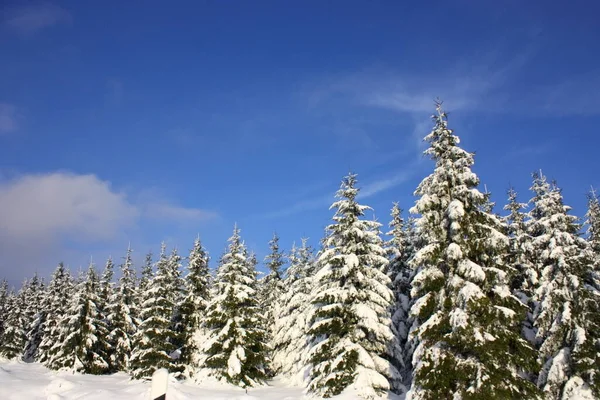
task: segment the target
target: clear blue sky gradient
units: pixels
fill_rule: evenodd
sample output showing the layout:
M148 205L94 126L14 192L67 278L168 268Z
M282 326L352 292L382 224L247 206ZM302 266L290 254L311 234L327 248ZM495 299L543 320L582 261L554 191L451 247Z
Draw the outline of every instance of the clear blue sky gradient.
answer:
M78 1L41 2L3 1L0 28L0 120L4 112L4 133L0 134L0 189L26 176L52 173L93 174L138 207L154 195L178 207L206 213L207 217L159 221L141 216L109 238L87 239L63 232L40 256L17 255L18 246L4 246L0 261L0 274L16 282L36 269L46 277L61 258L74 268L87 263L91 254L100 265L110 255L121 257L130 241L139 260L150 248L157 253L161 239L187 253L198 232L210 252L215 266L236 221L248 246L263 259L272 233L277 230L284 248L306 235L315 247L333 213L328 208L344 174L356 171L365 193L363 202L374 207L377 218L387 225L392 201L399 201L406 210L414 203L412 192L433 167L422 155L422 137L430 131L434 97L440 96L450 114L450 124L467 150L476 152L475 171L491 191L500 211L511 183L520 192L522 202L529 199L530 172L541 168L549 178L556 178L576 216L585 213L585 194L591 186L600 187L598 161L600 109L600 3L593 1L554 2L540 1L435 1L426 3L391 1L139 1L94 3Z

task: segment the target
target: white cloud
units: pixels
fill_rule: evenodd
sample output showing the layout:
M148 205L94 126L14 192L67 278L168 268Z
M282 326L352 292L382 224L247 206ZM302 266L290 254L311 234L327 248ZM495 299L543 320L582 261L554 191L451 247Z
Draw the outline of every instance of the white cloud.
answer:
M109 238L117 232L120 227L131 225L135 220L139 212L134 205L130 204L124 194L114 192L108 182L102 181L93 175L78 175L67 173L54 173L39 175L28 175L16 180L0 184L0 218L3 222L0 228L0 235L31 239L55 237L64 234L74 238L101 239Z
M10 133L15 131L18 129L18 125L19 115L17 107L13 105L5 103L0 103L0 135Z
M3 23L7 28L20 35L32 35L44 29L61 23L70 22L72 18L70 14L64 9L56 5L49 3L39 3L25 6L6 11Z
M0 181L0 276L15 280L30 274L37 268L46 269L72 252L91 251L95 248L104 248L142 236L141 229L145 223L159 222L176 227L186 222L197 223L216 216L213 212L180 206L157 196L148 196L144 198L133 198L126 193L115 190L108 181L101 180L95 175L81 175L65 172L25 175L8 180Z

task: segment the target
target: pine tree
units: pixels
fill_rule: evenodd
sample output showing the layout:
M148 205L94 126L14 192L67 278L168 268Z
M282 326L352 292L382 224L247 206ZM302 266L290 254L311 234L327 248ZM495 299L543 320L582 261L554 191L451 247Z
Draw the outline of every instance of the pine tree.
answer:
M114 284L113 280L114 274L114 264L111 256L107 261L99 283L98 298L98 302L97 306L100 313L106 318L108 311L108 307L111 299L114 294Z
M36 273L32 279L28 283L24 293L25 303L25 327L27 332L26 336L27 338L25 346L23 350L23 355L22 359L27 362L31 362L35 360L37 356L37 350L42 338L42 322L45 318L44 302L45 300L45 290L43 280L40 279Z
M158 368L165 368L172 372L179 371L170 355L176 349L172 342L175 334L171 327L174 306L172 288L173 290L173 278L169 263L169 258L166 253L166 247L164 242L161 247L161 252L157 263L156 274L150 281L147 288L141 293L143 301L140 313L140 324L134 338L134 348L130 362L133 377L137 379L150 377Z
M54 272L51 280L49 284L43 307L44 311L43 319L39 321L42 339L38 349L38 360L52 369L52 360L58 350L54 345L59 342L61 331L61 323L67 314L67 311L74 293L74 289L73 280L68 270L65 268L63 263L60 263Z
M413 281L412 296L415 300L410 312L416 318L419 325L416 334L419 344L413 356L413 383L406 399L448 399L521 398L533 399L538 397L536 387L521 376L521 369L533 368L534 351L520 335L520 325L525 315L525 308L509 289L509 268L502 264L501 256L508 244L508 238L502 234L502 225L498 219L486 211L487 197L476 189L480 179L470 170L474 162L473 155L459 147L459 139L447 126L447 117L438 103L434 117L435 127L425 139L431 146L424 152L436 162L434 172L422 181L415 193L419 198L410 213L421 215L416 223L425 243L410 262L418 271Z
M362 397L371 398L391 390L399 389L400 374L391 362L397 355L398 347L391 321L391 308L394 300L393 293L389 288L390 281L383 271L387 263L383 242L378 233L380 223L361 218L369 207L358 204L355 198L360 190L355 187L356 175L351 174L344 179L336 195L338 199L330 208L335 208L334 223L328 226L325 251L319 257L320 268L315 277L315 286L311 303L314 307L309 333L312 339L311 360L313 367L311 371L309 389L316 394L326 397L337 395L351 385L355 386Z
M108 333L107 326L101 311L98 307L102 290L102 285L93 264L91 262L85 278L77 284L75 295L67 312L61 322L59 339L52 348L55 354L51 361L51 369L67 369L82 373L101 374L108 372L109 368L109 346L106 340Z
M108 339L111 346L110 359L109 363L112 371L129 371L132 348L132 340L137 328L139 322L137 318L136 299L137 295L135 285L135 274L132 264L132 249L128 247L124 262L121 265L121 274L118 287L115 291L110 300L108 311L108 320L111 328Z
M581 380L598 392L599 387L596 378L600 365L600 357L595 343L598 338L598 298L584 284L591 268L591 254L588 243L579 236L580 227L577 222L577 218L568 214L571 208L563 203L561 191L555 184L550 185L542 174L534 173L532 219L529 227L539 276L539 282L533 297L534 310L533 315L540 361L543 366L537 380L538 387L542 389L548 398L562 398L568 381L573 378Z
M391 212L392 219L389 225L391 230L386 234L392 238L386 243L386 251L389 258L389 262L387 270L387 274L392 282L392 287L395 297L395 303L393 308L392 319L397 331L400 348L403 349L407 347L408 336L412 321L408 315L411 304L410 290L413 273L412 269L408 263L412 254L409 239L409 230L402 216L403 210L400 208L398 203L394 203ZM410 358L409 360L403 351L398 360L395 360L396 367L401 371L403 381L407 386L412 376Z
M506 259L506 263L514 268L515 273L513 275L510 286L513 293L527 308L527 312L526 317L522 323L522 334L530 343L535 344L535 334L533 326L532 299L536 287L538 283L538 274L532 259L532 237L527 233L528 226L527 215L522 211L527 207L527 203L518 203L517 192L512 188L508 190L508 202L504 209L510 213L504 219L509 239L509 246Z
M267 325L272 326L275 320L276 304L277 300L283 291L282 278L283 273L282 268L285 264L284 254L279 247L279 237L275 233L269 245L271 251L272 252L265 257L265 263L269 271L269 272L261 281L263 296L264 294L263 308L266 312L267 316Z
M8 302L9 298L9 291L7 279L3 279L0 283L0 337L3 333L4 329L4 322L8 314L8 310L9 306Z
M184 343L184 334L185 328L182 314L180 308L185 298L184 286L184 282L181 276L181 257L176 248L172 250L168 260L168 275L171 279L168 281L169 295L169 300L173 305L170 327L172 331L172 335L169 340L175 350L169 355L176 359L180 359L181 349Z
M274 322L273 349L273 370L282 375L295 379L296 383L302 384L310 364L308 356L309 342L308 330L309 326L308 318L311 305L310 300L314 270L314 257L312 248L307 244L307 239L303 238L301 248L293 246L289 256L289 266L287 270L283 285L286 289L282 294L280 299L281 311L279 316Z
M537 283L538 275L529 259L531 252L531 238L527 232L526 214L522 211L527 207L527 204L518 202L517 192L511 187L508 191L508 202L504 208L509 214L503 219L507 227L507 232L509 239L509 245L508 256L506 262L518 269L511 284L512 288L524 304L528 304Z
M0 356L10 359L15 359L21 357L26 338L26 326L27 324L25 312L26 305L25 300L25 291L28 283L26 281L21 289L18 293L9 295L6 301L7 303L6 318L4 322L4 329L0 339Z
M285 263L285 257L279 246L279 238L275 232L269 245L271 251L265 258L265 263L269 272L260 282L261 307L265 316L265 326L267 327L268 343L271 343L274 332L273 331L276 319L279 317L279 306L278 302L284 290L283 288L282 269ZM274 376L274 371L267 371L269 376ZM272 350L269 348L270 358L272 358Z
M264 382L266 375L265 371L266 355L265 333L257 299L257 287L256 272L252 258L248 257L246 249L240 238L240 231L236 226L230 239L227 252L221 257L205 322L209 337L204 347L205 356L204 366L211 369L213 375L241 387L255 386Z
M42 305L41 303L43 299L41 295L43 288L43 284L36 272L31 279L26 281L23 286L23 292L25 307L24 314L27 328L34 322L34 320Z
M139 284L140 294L142 294L149 286L150 282L152 279L154 274L153 270L152 253L150 252L146 254L144 265L143 264L141 271L141 275Z
M185 278L185 297L180 308L182 332L181 338L183 345L183 349L179 360L181 364L195 367L199 367L196 363L196 355L199 349L195 339L195 335L201 327L202 318L205 314L208 306L211 279L208 265L209 257L202 245L199 237L197 237L193 247L188 258L187 274Z
M587 237L592 253L593 270L590 277L591 283L599 292L600 290L600 202L595 191L592 189L588 195L588 207L585 224L587 225Z

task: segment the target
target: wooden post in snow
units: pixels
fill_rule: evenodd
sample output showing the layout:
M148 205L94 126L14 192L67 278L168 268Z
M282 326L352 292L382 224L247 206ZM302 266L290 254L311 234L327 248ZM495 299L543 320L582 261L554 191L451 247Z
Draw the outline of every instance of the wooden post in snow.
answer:
M150 399L153 400L166 400L166 395L168 383L168 372L164 367L155 371L152 376L151 396Z

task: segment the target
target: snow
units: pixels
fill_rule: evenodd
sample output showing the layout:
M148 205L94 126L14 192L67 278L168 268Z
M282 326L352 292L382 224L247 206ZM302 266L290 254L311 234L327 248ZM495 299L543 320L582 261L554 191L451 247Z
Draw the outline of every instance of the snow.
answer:
M68 372L53 372L38 363L8 362L3 360L0 364L0 397L4 400L66 400L71 399L104 400L108 398L112 400L148 400L152 384L148 381L141 381L131 380L127 374L123 373L102 376L73 374ZM285 400L308 399L304 392L304 388L293 386L282 380L278 380L271 382L270 386L249 389L247 393L242 389L232 386L210 381L199 385L187 381L180 382L170 377L166 399L175 400L197 399L210 400ZM351 392L334 398L336 400L348 400L357 398ZM395 400L402 400L396 396Z

